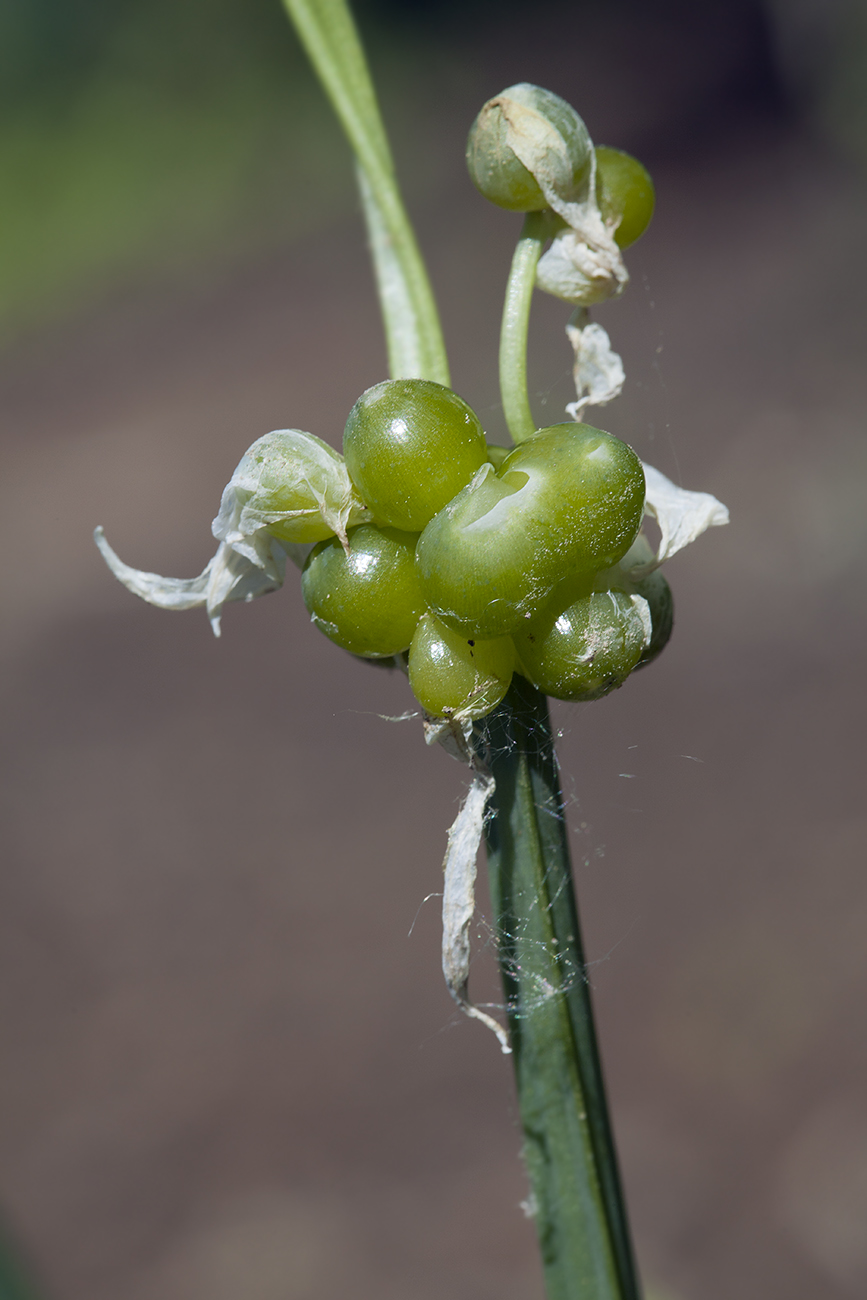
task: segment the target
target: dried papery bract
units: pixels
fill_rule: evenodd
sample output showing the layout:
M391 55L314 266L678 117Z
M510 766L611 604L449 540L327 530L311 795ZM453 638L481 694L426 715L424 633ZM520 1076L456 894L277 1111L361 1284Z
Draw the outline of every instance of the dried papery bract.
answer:
M271 431L254 442L242 458L223 493L220 510L211 528L215 537L255 560L254 548L250 541L263 527L280 540L292 543L314 543L336 534L345 544L347 528L371 520L350 479L342 456L319 437L294 429Z
M106 540L102 526L94 529L94 540L110 571L130 592L146 602L164 610L183 610L205 608L215 636L219 637L223 605L227 603L250 600L278 589L283 585L287 555L291 549L264 533L256 539L256 560L241 554L222 541L202 573L191 579L165 577L148 571L135 569L123 562Z
M645 513L656 519L661 533L660 543L653 558L644 563L638 562L633 569L636 575L652 571L673 555L695 540L709 528L729 524L730 515L726 506L709 493L693 491L681 488L652 466L644 464L646 488ZM621 563L628 564L628 556Z
M625 381L625 372L621 358L612 348L608 334L602 326L589 320L586 308L578 308L565 328L574 352L573 376L578 400L566 405L566 412L577 422L581 422L586 407L606 405L620 395Z
M93 536L112 573L134 594L157 607L168 609L206 608L215 636L219 636L223 604L249 600L282 587L287 556L301 568L312 543L336 534L346 546L347 528L371 519L348 477L342 456L315 435L293 429L270 432L257 440L245 453L222 494L220 510L211 527L219 548L201 574L191 579L170 578L130 567L118 558L98 527Z

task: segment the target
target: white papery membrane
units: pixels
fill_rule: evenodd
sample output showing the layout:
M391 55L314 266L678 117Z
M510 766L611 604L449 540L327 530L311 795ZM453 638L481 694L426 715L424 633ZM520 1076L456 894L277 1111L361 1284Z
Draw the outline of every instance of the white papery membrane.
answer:
M586 407L606 405L620 394L625 380L625 373L621 357L612 350L608 333L599 325L580 318L569 322L566 326L566 331L575 355L573 374L578 400L566 405L566 412L577 422L581 421Z
M212 526L214 536L258 564L257 538L264 527L279 525L289 541L306 542L334 533L346 544L346 528L370 519L351 482L342 456L321 439L300 430L276 430L256 440L243 456L223 494L219 512ZM308 536L313 529L317 536Z
M503 100L501 106L507 129L506 142L518 159L534 177L550 207L565 223L538 264L536 282L540 289L577 305L588 306L621 293L629 278L617 243L601 215L596 198L596 157L591 147L589 183L584 198L575 198L564 191L564 178L568 173L559 154L550 148L550 140L540 127L538 113L514 100Z
M581 206L582 214L571 218L570 223L555 235L549 248L542 256L538 264L536 282L538 289L576 305L590 306L622 293L629 278L615 241L608 234L594 201ZM616 255L608 247L609 242Z
M235 601L247 601L281 587L283 583L287 550L275 539L267 538L267 547L260 545L261 563L255 564L223 542L201 574L191 579L171 578L132 568L120 560L105 538L103 528L97 527L94 532L94 539L109 568L127 589L147 602L162 609L179 610L205 607L215 636L220 637L220 621L223 604Z
M439 743L453 758L471 767L474 776L458 814L448 832L448 844L444 862L442 965L445 982L451 996L464 1013L486 1025L496 1036L505 1055L512 1052L507 1031L498 1021L470 1000L468 990L471 946L469 932L475 909L475 885L477 874L477 858L483 833L488 803L495 790L495 780L472 745L472 721L455 718L448 720L426 717L424 723L426 743Z
M336 534L346 546L346 529L371 518L351 484L342 457L321 439L299 430L276 430L260 438L245 453L222 494L220 509L211 529L220 546L201 574L191 579L172 578L134 569L120 560L105 538L102 527L95 529L94 539L109 568L127 589L147 602L164 609L206 608L215 637L220 635L221 612L225 603L250 600L282 587L287 557L301 568L314 540ZM277 539L267 529L279 524L288 536Z
M639 594L631 594L630 600L635 618L641 629L642 639L642 649L646 649L650 645L652 638L652 619L649 602Z
M656 519L661 535L656 554L645 560L629 565L629 555L620 561L621 567L628 568L637 576L642 576L659 567L662 563L698 537L709 528L728 524L730 516L727 507L710 494L680 488L654 467L643 463L646 485L645 513Z

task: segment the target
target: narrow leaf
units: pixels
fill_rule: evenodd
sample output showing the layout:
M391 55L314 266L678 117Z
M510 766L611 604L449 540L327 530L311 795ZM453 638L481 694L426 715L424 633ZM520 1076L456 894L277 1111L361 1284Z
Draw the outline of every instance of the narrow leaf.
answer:
M389 144L363 50L350 10L343 0L284 0L285 7L352 147L358 163L361 190L387 340L391 375L396 378L421 377L449 386L449 371L440 323L428 276L399 191Z

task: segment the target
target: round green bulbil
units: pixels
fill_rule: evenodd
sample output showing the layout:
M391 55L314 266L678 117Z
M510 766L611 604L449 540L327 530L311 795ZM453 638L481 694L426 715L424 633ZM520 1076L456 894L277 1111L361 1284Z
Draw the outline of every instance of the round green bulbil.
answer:
M617 590L587 593L559 612L549 610L516 633L514 641L522 671L538 688L555 698L572 701L587 701L599 698L621 685L638 664L649 637L649 615L629 594Z
M485 436L477 416L466 403L451 390L432 381L417 379L387 380L367 390L352 407L344 432L344 456L350 479L378 524L419 533L434 515L465 485L487 458Z
M510 684L515 665L515 650L510 638L486 640L465 637L442 624L434 615L427 613L419 621L410 647L408 665L410 686L425 710L432 715L447 717L457 713L470 718L484 717L503 699Z
M509 634L542 610L556 585L568 575L583 579L615 564L631 545L641 522L645 490L643 469L634 451L618 439L588 425L560 424L539 432L508 454L498 473L489 463L426 527L417 545L417 561L427 605L445 624L466 635L489 639Z
M249 535L256 527L265 526L272 535L287 543L312 543L333 536L347 521L354 526L370 518L352 489L343 457L320 438L300 429L273 430L257 439L247 450L235 470L221 502L219 521L222 526Z
M342 648L364 657L386 657L408 649L418 622L425 608L414 560L415 535L366 523L350 531L346 551L336 537L317 545L308 558L302 574L302 594L312 620L323 633Z
M636 241L644 232L652 219L655 203L655 191L650 175L639 161L625 152L606 146L598 146L595 151L597 164L596 179L596 194L603 220L609 225L614 225L614 238L619 247L626 248Z
M529 83L519 83L506 89L483 106L469 133L466 155L470 177L481 194L499 207L514 211L540 211L550 205L537 178L544 172L559 197L568 201L579 199L586 190L589 178L592 146L584 122L567 102L551 92ZM526 165L517 155L514 147L520 139L521 154L531 165Z

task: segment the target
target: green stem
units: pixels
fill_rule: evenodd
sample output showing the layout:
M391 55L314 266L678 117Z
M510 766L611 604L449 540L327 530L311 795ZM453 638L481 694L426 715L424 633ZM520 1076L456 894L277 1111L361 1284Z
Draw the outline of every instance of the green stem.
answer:
M500 964L508 1010L518 1094L548 1300L640 1300L594 1027L570 865L567 835L546 698L518 674L505 701L484 725L489 764L497 784L486 834L491 894L497 926Z
M551 213L544 211L527 214L513 258L505 296L500 339L500 388L506 424L515 442L519 443L531 437L538 427L530 409L527 385L527 344L531 303L537 267L545 243L551 232Z
M391 152L359 36L346 0L284 0L286 9L354 151L362 178L361 187L386 335L390 372L394 378L419 377L450 385L449 370L439 317L427 274L397 183Z

